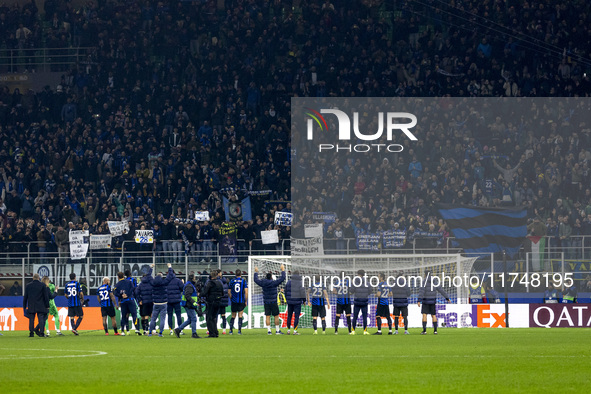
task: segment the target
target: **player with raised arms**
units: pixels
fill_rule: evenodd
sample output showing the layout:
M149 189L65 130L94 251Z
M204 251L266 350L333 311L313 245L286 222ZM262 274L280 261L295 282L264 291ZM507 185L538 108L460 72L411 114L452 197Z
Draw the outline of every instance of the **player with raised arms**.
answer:
M166 276L161 272L157 273L153 278L152 273L155 267L155 264L151 264L148 274L149 281L152 286L152 300L154 304L153 311L150 320L150 325L148 331L148 336L152 336L156 327L156 321L159 321L158 337L163 337L163 332L166 319L168 297L167 296L167 288L169 283L176 277L172 268L171 263L167 263L168 270Z
M237 314L238 316L238 335L242 335L241 330L243 323L243 312L247 304L248 296L248 282L242 277L242 273L240 269L236 269L235 276L230 282L228 286L228 292L231 302L231 318L229 324L229 335L233 335L234 323Z
M110 278L104 276L102 284L97 290L97 298L100 304L101 308L101 312L103 327L105 331L105 335L109 335L108 328L107 317L111 318L112 325L115 335L119 335L115 317L116 316L115 307L119 308L116 301L115 297L110 286Z
M281 277L273 281L271 272L267 273L265 279L259 279L258 271L259 271L258 267L255 267L254 281L258 285L262 287L266 324L268 331L268 335L272 335L270 323L270 317L273 316L276 330L276 335L283 335L280 329L279 322L279 310L277 302L277 287L286 280L285 265L281 264Z
M382 335L381 329L382 323L382 318L386 318L388 325L389 330L388 335L392 335L392 321L390 316L389 303L389 298L391 293L391 289L387 284L385 280L385 276L383 273L379 273L378 277L380 282L378 285L378 289L377 294L378 299L376 313L376 320L377 332L373 335Z

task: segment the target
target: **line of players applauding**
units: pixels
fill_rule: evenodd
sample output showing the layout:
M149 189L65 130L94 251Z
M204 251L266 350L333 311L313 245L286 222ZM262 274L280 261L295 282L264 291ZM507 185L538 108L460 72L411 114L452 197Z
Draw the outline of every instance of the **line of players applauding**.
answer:
M97 291L97 297L100 304L105 334L109 336L108 317L110 317L115 335L129 335L129 316L131 315L136 334L151 336L156 332L158 336L163 337L164 324L168 316L169 333L180 338L185 327L191 325L192 338L200 338L196 331L198 316L203 316L203 307L205 303L208 338L219 338L218 317L221 315L223 334L226 334L226 307L231 303L231 318L229 322L229 334L233 335L235 319L238 315L238 332L240 336L243 323L243 314L248 298L248 285L240 270L236 270L236 276L228 282L222 275L221 270L213 270L204 284L191 273L186 284L175 275L170 263L167 272L152 276L154 265L142 277L139 284L129 271L118 273L118 281L113 289L110 285L110 279L106 276ZM293 335L299 335L298 328L302 304L311 305L314 335L318 335L318 316L321 320L322 334L326 333L326 310L330 308L328 292L322 281L313 282L311 287L304 288L300 274L296 269L285 286L285 300L287 304L287 334L290 335L293 321ZM369 300L372 290L368 285L355 286L348 277L338 286L332 288L331 292L337 295L336 302L335 334L338 334L340 318L345 315L349 334L354 336L359 315L363 318L363 335L368 335L367 326ZM378 298L376 313L376 325L378 329L374 335L381 335L382 319L386 319L388 326L388 335L398 334L399 316L404 320L405 334L408 334L408 305L411 292L408 286L388 287L384 274L380 274L376 294ZM262 288L265 320L268 335L272 335L270 317L274 317L275 335L281 335L278 300L280 295L278 288L286 279L285 265L281 265L281 277L274 279L270 272L259 278L259 268L255 267L254 282ZM426 334L427 315L431 315L435 334L437 334L436 301L438 292L449 302L449 295L440 287L427 280L419 291L418 304L421 308L423 329L422 334ZM71 320L72 332L76 335L83 316L81 288L74 274L70 274L71 281L65 286L65 294L68 300L68 314ZM117 328L115 307L120 309L120 333ZM394 308L394 333L390 311L390 297ZM185 308L188 318L183 323L181 315L181 307ZM366 272L359 270L356 275L363 278ZM154 329L159 318L159 331ZM177 325L173 331L175 314ZM140 310L139 319L137 315L137 304Z
M226 334L226 308L232 299L232 317L230 321L230 334L232 334L236 315L238 315L238 334L240 334L243 321L243 312L247 304L248 290L246 282L241 276L240 270L236 270L236 277L229 282L222 275L221 270L213 270L204 284L191 273L186 283L176 277L170 263L168 266L168 272L152 275L154 264L138 283L129 272L118 272L118 283L111 289L109 277L105 277L97 292L97 297L100 303L104 329L107 336L109 330L107 317L110 317L115 335L129 335L129 318L130 314L137 335L152 336L155 332L162 338L167 316L171 335L179 336L184 334L183 329L190 325L193 338L200 338L196 331L198 316L203 316L203 304L206 304L206 318L209 338L215 338L219 336L217 325L219 315L222 319L223 334ZM118 332L115 317L115 308L120 308L121 316L120 321L121 333ZM183 323L181 315L181 307L184 307L188 318ZM177 327L173 331L174 323L174 316L176 316ZM139 306L141 316L137 317L137 305ZM158 330L156 331L156 320L160 320Z
M318 316L321 320L322 334L326 334L326 310L331 308L327 289L322 281L312 279L311 286L305 287L299 272L295 269L285 287L285 298L288 306L287 317L287 334L290 335L293 319L294 335L299 335L298 330L299 319L301 314L301 306L305 303L312 308L314 335L318 335ZM331 291L337 295L335 324L333 325L337 335L341 316L345 314L349 335L355 335L357 322L360 312L363 318L363 335L370 335L367 331L367 321L369 300L372 290L364 281L359 281L363 284L359 286L353 285L348 277L338 286L333 287ZM378 300L376 315L376 324L379 330L373 335L381 335L382 317L387 320L389 330L388 335L398 334L398 317L402 316L404 320L405 334L409 334L408 329L408 305L411 292L409 286L401 286L389 287L384 274L379 274L379 282L376 293ZM279 325L278 286L286 280L285 265L281 265L281 277L274 279L272 273L267 273L263 279L259 278L258 268L255 267L254 282L262 287L267 333L272 336L270 317L274 317L275 335L283 335ZM431 315L435 334L437 334L436 300L438 292L450 303L449 297L445 290L432 282L429 271L426 279L419 291L418 304L421 309L423 330L421 334L426 335L427 315ZM394 306L394 321L395 331L392 333L392 321L390 313L390 296ZM356 273L361 279L365 276L365 270L360 270ZM353 305L353 320L351 316L351 309Z

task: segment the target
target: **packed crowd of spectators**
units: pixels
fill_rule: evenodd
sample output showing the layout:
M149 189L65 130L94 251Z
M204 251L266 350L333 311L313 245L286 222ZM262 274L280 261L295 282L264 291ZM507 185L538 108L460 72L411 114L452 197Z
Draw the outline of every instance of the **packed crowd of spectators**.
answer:
M91 1L80 6L67 1L47 0L42 13L33 4L0 8L0 34L3 49L21 45L56 47L74 45L97 48L90 57L64 73L60 85L23 93L0 87L0 191L0 249L21 253L26 246L10 242L37 242L38 250L67 247L67 229L88 227L94 233L107 232L106 220L129 220L136 227L160 229L162 240L173 231L175 220L192 219L196 210L210 210L211 222L191 224L191 242L201 242L205 231L215 239L215 228L225 220L222 194L239 199L254 191L270 191L265 198L278 203L266 205L260 197L253 205L253 223L241 224L241 237L249 241L260 237L260 231L273 228L273 212L290 199L290 98L296 96L328 97L405 96L586 96L591 92L587 72L590 67L589 19L591 4L584 1L498 2L464 1L453 7L436 0L411 2L351 0L341 2L228 0L220 10L217 2ZM566 236L591 233L589 124L564 129L556 125L524 131L507 119L498 120L498 140L444 130L420 141L403 163L389 163L396 169L383 180L371 179L353 167L344 193L349 204L366 207L363 215L343 213L328 230L327 237L351 236L350 228L371 222L375 204L397 211L384 225L409 226L410 216L416 229L446 231L433 210L430 191L422 199L416 191L435 183L439 200L480 205L529 205L531 219L537 215L549 223L548 234L566 217ZM391 186L381 202L367 197L366 186L378 181ZM470 187L478 178L495 180L491 199ZM479 162L475 157L506 152L502 161ZM330 198L320 202L324 211L332 210ZM279 227L282 237L289 237L289 229ZM521 157L531 150L528 165Z
M439 204L458 204L467 206L508 208L525 207L530 226L530 235L550 236L550 247L566 249L568 258L581 257L582 235L591 235L591 194L588 161L591 156L588 146L591 129L584 123L591 106L588 100L557 100L516 102L509 99L498 99L491 103L442 98L430 100L409 99L407 104L395 103L396 110L412 112L422 121L416 133L422 138L411 143L404 135L388 142L385 135L371 145L396 143L405 149L398 153L388 153L385 148L364 153L348 153L349 141L338 141L340 149L304 149L311 142L294 134L296 155L293 168L294 176L292 198L295 204L311 222L319 211L334 211L338 219L327 226L329 239L353 238L358 233L373 234L395 231L396 238L406 236L407 245L389 243L392 248L444 248L452 246L447 241L450 231L438 212ZM377 130L377 112L390 107L390 103L376 99L364 107L366 123L360 122L359 130ZM314 135L314 144L335 145L333 134ZM291 229L294 235L303 234L303 227L297 224ZM565 142L555 130L562 130L571 136ZM536 218L544 221L544 225L533 225ZM493 104L496 111L488 111Z
M0 48L5 49L23 49L38 48L42 42L42 29L37 4L33 0L20 6L18 2L14 2L9 6L4 3L0 4Z

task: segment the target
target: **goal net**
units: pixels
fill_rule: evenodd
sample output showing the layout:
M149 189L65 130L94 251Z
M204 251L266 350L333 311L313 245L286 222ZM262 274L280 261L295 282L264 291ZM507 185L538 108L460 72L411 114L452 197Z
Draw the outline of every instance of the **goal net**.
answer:
M279 292L283 291L293 272L297 270L301 275L304 286L309 286L312 281L322 280L326 285L331 306L326 318L328 326L332 326L336 309L335 305L337 296L333 288L343 276L352 278L362 269L367 277L367 283L372 289L369 312L369 326L375 323L376 293L379 274L383 274L394 282L397 277L404 276L411 288L410 303L416 303L419 291L419 280L426 278L428 271L433 276L443 279L441 285L450 297L452 303L468 303L469 291L465 278L470 276L475 258L469 258L456 254L423 254L401 255L343 255L319 256L250 256L248 262L248 282L249 286L248 303L248 328L265 328L265 321L262 288L254 282L254 268L258 267L260 276L264 277L267 273L271 273L274 279L280 277L282 263L286 268L286 281L279 286ZM299 326L303 328L312 327L311 307L305 304L302 308ZM282 328L287 326L287 305L282 302L283 298L279 296L279 309ZM462 278L461 286L457 280L454 284L454 278Z

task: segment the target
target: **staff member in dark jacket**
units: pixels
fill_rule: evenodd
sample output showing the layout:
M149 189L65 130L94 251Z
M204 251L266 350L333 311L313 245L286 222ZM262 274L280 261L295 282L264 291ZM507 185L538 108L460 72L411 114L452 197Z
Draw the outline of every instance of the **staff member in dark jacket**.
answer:
M426 335L427 316L428 314L432 315L432 319L434 331L434 334L437 334L437 323L436 308L435 306L437 297L437 293L440 293L449 303L450 301L448 294L439 285L435 286L433 282L433 278L430 271L427 271L425 280L423 286L420 288L418 298L418 306L421 307L421 301L423 305L421 309L422 315L422 322L423 330L420 335Z
M206 316L207 326L209 334L208 338L214 338L219 337L219 334L217 326L217 318L219 311L223 294L223 285L221 281L217 279L219 273L218 269L211 272L210 280L207 283L202 293L202 297L206 298L207 307Z
M270 316L274 316L274 320L276 329L276 334L280 335L284 334L280 331L279 320L279 311L277 301L277 288L286 278L285 267L282 263L281 268L282 273L280 278L276 280L272 280L272 273L267 273L265 279L259 279L258 272L258 267L255 267L254 281L258 285L262 287L263 293L263 298L266 320L266 324L268 331L268 335L271 335Z
M171 280L176 278L170 263L168 263L168 273L165 279L162 273L158 273L154 279L151 275L155 264L151 264L151 268L148 273L149 280L152 287L152 297L154 304L153 312L151 318L150 326L148 336L151 336L156 324L156 320L159 315L159 332L158 336L162 338L163 334L164 324L166 319L167 305L167 287Z
M34 333L40 337L44 337L44 331L45 322L49 309L49 304L50 296L48 287L40 281L40 277L38 273L33 274L33 281L26 286L23 302L24 315L29 317L29 328L30 332L29 337L34 337ZM35 315L37 315L38 321L38 325L34 327Z
M181 279L176 277L172 280L171 280L167 287L167 300L168 302L167 307L168 323L170 330L170 335L173 335L173 328L182 324L181 308L182 294L184 285ZM175 325L173 321L174 320L173 311L176 315L177 324Z
M197 318L197 311L199 311L199 316L202 316L199 305L199 296L201 288L201 283L196 280L195 276L191 273L188 278L188 282L183 286L183 294L181 304L185 309L187 313L188 320L186 320L178 327L174 329L174 334L179 338L184 328L190 324L192 331L192 338L200 338L196 332Z
M152 314L153 310L152 287L148 273L142 276L140 283L136 288L134 292L135 297L138 301L140 306L141 324L142 328L144 332L144 336L148 334L149 324L150 318Z

